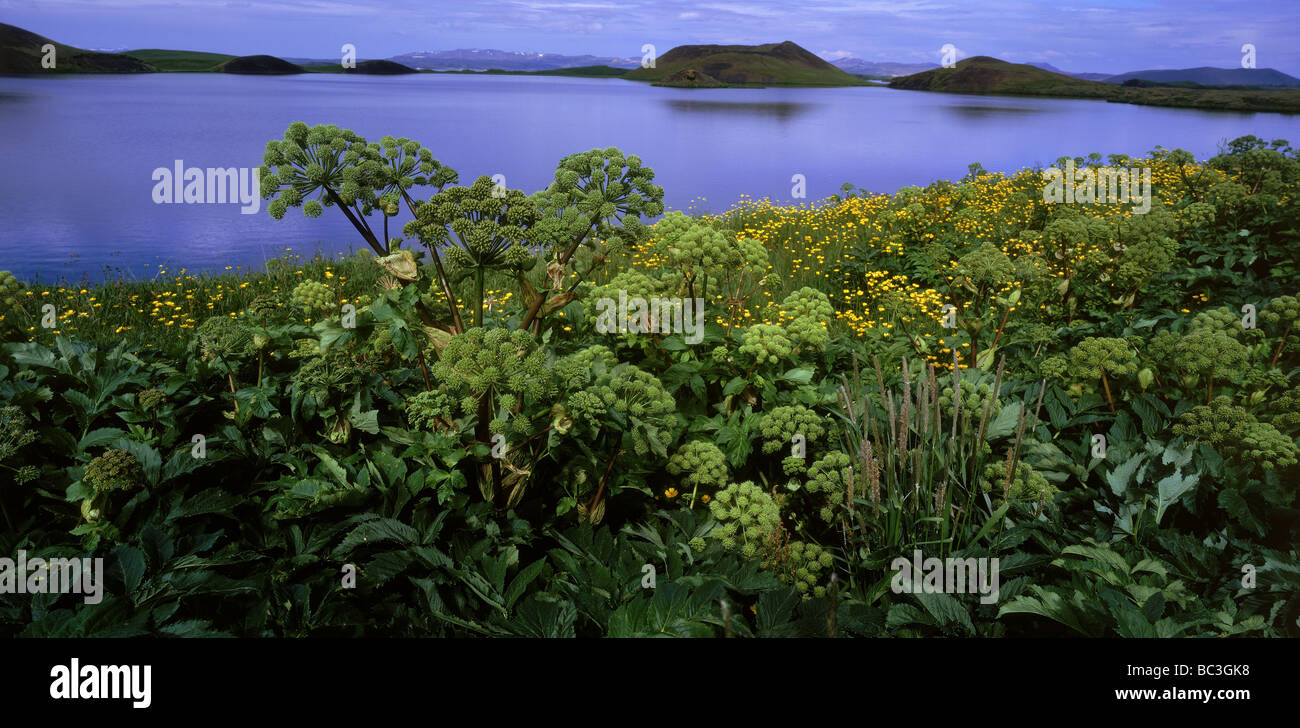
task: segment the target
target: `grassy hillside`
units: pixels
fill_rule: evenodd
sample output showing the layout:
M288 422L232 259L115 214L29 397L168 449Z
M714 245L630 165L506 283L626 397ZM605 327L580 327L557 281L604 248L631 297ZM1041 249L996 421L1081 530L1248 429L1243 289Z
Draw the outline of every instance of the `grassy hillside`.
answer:
M220 65L237 57L227 54L180 50L152 49L142 49L123 52L119 55L128 56L142 60L162 72L217 72Z
M839 86L864 85L864 81L838 68L790 41L752 46L736 45L685 45L676 47L656 59L656 68L638 68L625 73L624 78L671 86L760 86L777 85L800 86Z
M302 67L271 55L252 55L233 58L219 65L217 70L224 73L251 75L279 75L303 73L308 72Z
M1033 66L1010 63L986 56L977 56L960 61L952 68L941 68L896 79L889 86L897 89L935 91L949 93L1087 98L1142 105L1225 110L1300 113L1300 90L1267 90L1247 89L1148 87L1128 86L1084 80L1050 72Z
M0 23L0 73L130 73L149 72L155 70L151 65L137 58L119 54L99 53L56 42L51 39L15 26ZM41 61L46 55L43 49L46 45L54 45L54 68L44 68Z
M939 68L896 79L889 86L900 89L937 91L953 93L1033 95L1104 98L1116 92L1113 85L1078 79L1025 64L1014 64L986 56L976 56L959 61L953 68Z

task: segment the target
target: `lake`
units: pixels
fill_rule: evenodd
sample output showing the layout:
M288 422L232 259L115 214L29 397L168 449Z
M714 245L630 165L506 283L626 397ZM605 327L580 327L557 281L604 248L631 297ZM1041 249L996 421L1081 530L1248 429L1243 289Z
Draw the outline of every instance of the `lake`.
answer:
M237 204L155 204L153 171L183 161L185 167L255 167L269 139L279 139L291 121L338 124L374 141L387 134L419 140L468 183L480 175L503 174L509 187L531 192L546 186L563 155L610 145L639 156L655 170L669 209L722 212L744 196L790 202L793 175L804 174L808 201L834 194L845 181L878 193L964 176L973 161L994 172L1051 164L1062 155L1144 154L1156 146L1188 149L1200 159L1214 154L1222 141L1248 134L1300 142L1300 116L1157 108L1091 101L964 96L863 87L827 89L668 89L615 79L424 74L392 77L327 75L255 77L214 74L155 74L114 76L0 77L0 166L0 267L27 279L99 281L108 267L136 277L158 271L158 264L195 271L259 265L290 247L303 254L366 247L336 209L313 221L293 209L279 222L265 212L242 215Z

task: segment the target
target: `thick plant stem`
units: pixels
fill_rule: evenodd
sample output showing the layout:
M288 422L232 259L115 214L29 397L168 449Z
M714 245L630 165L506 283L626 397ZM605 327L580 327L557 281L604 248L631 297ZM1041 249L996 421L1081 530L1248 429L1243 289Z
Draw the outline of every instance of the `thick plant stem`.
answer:
M529 328L537 317L539 312L549 293L549 289L538 290L537 295L521 323L519 328L525 330ZM594 221L581 237L577 238L572 246L561 255L558 262L561 266L565 266L581 244L587 239L596 228Z
M1284 346L1286 338L1290 333L1294 322L1288 324L1288 327L1281 337L1270 362L1270 368L1275 366Z
M1114 406L1112 397L1107 378L1103 369L1101 373L1101 378L1110 410L1114 413L1116 411Z
M484 273L482 267L475 268L475 308L473 314L474 327L482 327L483 323L484 278Z
M452 319L453 333L463 333L464 327L457 303L444 270L441 259L436 246L431 244L426 246L430 250L438 278L439 285L447 300ZM404 189L400 191L412 215L416 216L414 202Z

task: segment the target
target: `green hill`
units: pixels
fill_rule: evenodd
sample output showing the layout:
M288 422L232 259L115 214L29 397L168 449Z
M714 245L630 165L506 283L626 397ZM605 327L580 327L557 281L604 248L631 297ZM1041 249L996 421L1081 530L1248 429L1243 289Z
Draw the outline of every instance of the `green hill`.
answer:
M1078 79L1025 64L1014 64L986 56L976 56L956 62L955 67L933 69L895 79L890 84L890 88L974 94L997 94L1104 98L1115 94L1115 85Z
M220 72L233 74L254 75L282 75L306 73L306 69L300 66L270 55L259 54L255 55L236 57L221 64L217 68Z
M70 46L15 26L0 23L0 73L26 74L45 73L141 73L155 70L151 65L139 59L121 54L101 53ZM43 48L47 45L54 45L54 68L44 68L41 61L47 56Z
M377 59L358 62L355 68L342 69L343 73L353 74L386 75L415 74L420 72L403 64L388 60Z
M220 65L237 57L227 54L192 51L155 49L143 49L123 52L120 55L133 57L144 61L159 71L166 72L216 72Z
M890 88L954 93L1096 99L1114 102L1167 107L1241 111L1300 113L1300 90L1149 87L1083 80L1026 65L1010 63L986 56L977 56L960 61L952 68L939 68L896 79L889 84Z
M791 41L751 46L737 45L685 45L676 47L656 59L655 68L636 68L623 75L625 79L651 82L657 85L685 87L758 86L843 86L866 85L865 81L838 68Z

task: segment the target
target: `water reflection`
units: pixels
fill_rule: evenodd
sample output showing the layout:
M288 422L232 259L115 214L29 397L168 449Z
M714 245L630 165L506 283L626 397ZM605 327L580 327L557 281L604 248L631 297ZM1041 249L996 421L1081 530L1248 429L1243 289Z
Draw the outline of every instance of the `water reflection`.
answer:
M744 102L674 99L664 101L674 111L733 114L739 114L768 117L783 121L788 120L812 110L816 104L783 101L777 102Z
M1011 106L986 106L964 105L951 105L939 107L950 114L968 119L986 119L1007 114L1028 114L1041 113L1048 110L1043 108L1038 108Z

